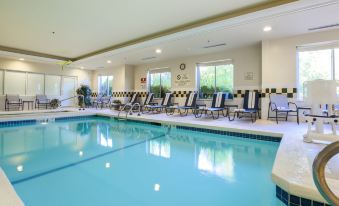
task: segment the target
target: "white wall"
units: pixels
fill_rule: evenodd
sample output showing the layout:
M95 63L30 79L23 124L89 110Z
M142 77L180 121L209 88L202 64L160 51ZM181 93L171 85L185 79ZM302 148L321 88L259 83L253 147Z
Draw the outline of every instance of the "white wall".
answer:
M53 75L68 76L72 76L77 77L77 87L81 84L91 85L92 83L91 81L93 72L88 70L66 68L65 67L63 71L60 66L55 64L44 63L24 61L14 60L15 59L0 58L0 69L7 70L12 70L37 73ZM4 109L4 99L5 101L4 95L0 95L0 109ZM21 98L26 99L33 99L36 97L30 96L24 96Z
M339 41L339 29L336 30L332 30L321 32L311 33L304 35L295 36L287 38L264 41L262 43L262 88L297 88L297 54L296 47L298 46L317 43L324 42ZM263 118L267 117L268 102L268 98L265 98L262 102L262 110ZM302 104L302 102L298 102L298 104Z
M261 87L261 44L250 46L226 51L212 54L203 55L177 59L161 62L139 65L135 67L135 90L146 90L141 87L140 78L146 77L148 69L167 67L171 69L172 77L172 90L191 90L196 88L196 64L200 62L205 62L218 60L225 59L232 59L234 66L234 89L251 88L255 88L257 89ZM175 79L177 75L182 73L186 73L189 77L191 81L185 88L179 87L175 84ZM244 79L245 72L253 72L255 79L249 81ZM186 63L186 68L183 72L179 68L181 63Z
M196 90L196 64L200 62L204 62L220 60L225 59L232 59L234 66L234 89L257 89L261 88L261 45L259 44L249 46L225 51L212 54L202 55L189 57L154 63L146 64L135 66L135 86L134 86L137 91L146 91L148 87L142 87L140 80L141 78L145 78L149 69L169 67L171 71L172 77L172 91L179 90L177 91L188 90ZM189 77L190 81L185 87L180 87L175 84L176 75L185 73ZM244 76L246 72L254 72L254 80L245 80ZM186 63L186 69L182 72L179 67L181 63ZM174 100L179 103L182 103L182 100Z

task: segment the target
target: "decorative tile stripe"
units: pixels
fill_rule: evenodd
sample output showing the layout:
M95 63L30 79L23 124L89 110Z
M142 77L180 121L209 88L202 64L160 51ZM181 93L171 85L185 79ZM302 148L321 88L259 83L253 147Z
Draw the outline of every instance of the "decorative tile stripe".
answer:
M137 123L144 124L157 126L161 126L163 124L156 122L148 122L140 120L136 120L126 119L128 122L132 122ZM114 119L118 120L118 118L114 117Z
M297 88L266 88L262 90L262 97L269 97L269 94L286 94L288 98L296 98L297 92Z
M99 117L99 116L93 115L87 115L83 116L77 116L61 117L56 117L55 120L56 121L73 120L87 120L94 117ZM104 116L100 116L100 117L103 117L104 119Z
M0 122L0 128L3 127L12 127L16 126L31 125L36 124L36 120L31 119L29 120L17 120L2 122Z
M330 205L316 201L308 199L307 199L290 194L281 188L277 185L276 186L276 197L284 203L285 205L290 206L330 206Z
M246 91L260 92L259 93L259 97L261 97L261 90L256 89L256 90L235 90L233 95L235 99L236 98L244 98L245 94Z
M222 135L232 136L235 137L239 137L243 138L259 140L275 142L280 142L282 138L263 135L250 134L235 132L226 131L216 130L211 129L199 128L184 126L176 126L177 129L189 130L194 131L210 133Z

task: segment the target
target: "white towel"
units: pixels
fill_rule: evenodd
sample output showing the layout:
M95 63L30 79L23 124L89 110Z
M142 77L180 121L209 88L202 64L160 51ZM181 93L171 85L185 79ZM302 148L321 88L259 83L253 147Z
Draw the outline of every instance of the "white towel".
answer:
M192 106L193 101L195 93L191 92L193 93L190 93L189 99L187 105L188 106Z
M137 94L135 93L134 93L130 102L131 103L133 103L135 100Z
M249 92L249 95L247 108L252 109L255 107L255 92Z
M145 104L148 105L149 104L151 99L153 95L153 93L149 94L148 96Z
M172 93L166 93L165 99L163 105L167 105L169 100L169 98L171 94Z
M220 107L221 105L222 98L223 92L218 92L217 95L216 100L215 107Z

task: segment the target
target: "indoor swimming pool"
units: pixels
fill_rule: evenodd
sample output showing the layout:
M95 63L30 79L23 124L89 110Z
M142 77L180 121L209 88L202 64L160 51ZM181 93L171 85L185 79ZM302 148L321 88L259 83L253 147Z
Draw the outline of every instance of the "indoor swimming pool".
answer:
M0 165L26 206L69 206L80 205L84 206L105 205L181 206L188 205L203 206L210 205L217 206L221 205L244 206L275 206L282 205L276 197L275 186L271 179L271 172L279 143L238 137L172 128L146 123L130 121L119 121L114 119L96 116L79 118L57 119L51 123L39 123L29 122L18 125L0 127Z

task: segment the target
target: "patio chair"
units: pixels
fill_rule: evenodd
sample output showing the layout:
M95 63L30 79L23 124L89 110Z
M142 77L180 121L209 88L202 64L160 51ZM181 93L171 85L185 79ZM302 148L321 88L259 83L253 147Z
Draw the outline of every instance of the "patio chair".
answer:
M8 95L7 93L5 101L5 110L8 111L12 108L11 107L17 108L17 110L23 109L22 108L22 100L19 95Z
M172 106L173 104L171 103L173 95L172 93L166 93L162 100L161 104L159 105L160 104L147 105L144 107L145 109L151 112L155 112L160 113L164 108L166 111L167 112L166 108L168 108Z
M295 103L291 102L289 102L287 96L282 94L270 94L270 100L268 114L267 120L268 119L274 118L275 119L277 124L278 124L279 119L284 119L287 121L289 116L298 116L298 107ZM274 112L274 116L270 116L270 112ZM291 113L295 113L295 115L291 115ZM291 105L294 105L294 108L291 107ZM283 114L284 114L284 116L280 116Z
M40 108L42 107L46 109L50 106L50 99L48 99L46 95L36 95L35 108L41 109Z
M195 112L194 113L196 118L200 118L201 117L204 112L207 117L209 112L210 113L213 119L218 119L220 115L220 112L224 115L223 111L225 110L225 102L226 96L227 94L223 92L216 92L218 93L214 93L213 96L211 107L206 108L206 105L199 105L199 107L197 107ZM214 115L215 111L217 114L217 116ZM200 115L199 113L200 111Z
M97 100L96 104L96 108L98 108L99 105L101 109L104 107L110 107L112 99L112 96L103 96L105 97L101 97L101 99Z
M233 120L229 115L229 120L232 121L236 118L234 117L238 117L239 119L243 117L248 116L251 118L252 123L256 121L257 117L257 115L260 119L259 108L259 93L254 91L246 91L245 94L243 104L243 108L241 109L236 109L232 112L234 112Z
M179 106L173 107L173 110L175 110L176 108L181 116L186 116L188 115L188 111L191 110L193 114L195 111L196 107L197 93L195 92L189 92L186 96L186 98L184 106ZM175 112L173 111L173 113L169 113L172 114ZM169 110L169 109L170 108L166 109Z
M97 95L96 97L92 97L91 100L91 104L92 106L97 108L99 104L100 103L102 98L103 98L103 95L101 94Z

